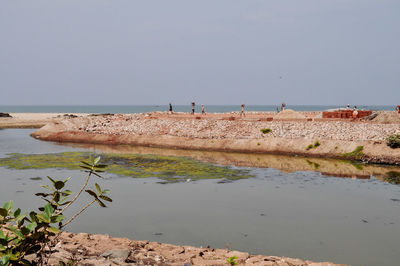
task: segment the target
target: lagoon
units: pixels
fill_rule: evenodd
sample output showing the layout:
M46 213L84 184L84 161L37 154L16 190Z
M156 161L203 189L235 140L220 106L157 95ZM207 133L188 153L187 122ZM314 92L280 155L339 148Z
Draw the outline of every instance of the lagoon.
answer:
M179 182L167 182L159 172L142 177L118 172L104 173L105 180L100 180L104 188L110 188L113 201L106 210L94 206L66 229L75 232L102 233L124 237L169 243L224 248L227 244L230 248L252 253L294 257L316 261L330 261L352 265L396 265L400 259L398 244L400 237L400 186L383 181L387 172L400 172L399 168L356 164L334 160L310 159L268 155L244 155L238 154L135 148L124 146L80 145L63 145L56 143L39 141L28 136L34 130L24 129L0 129L0 158L11 158L11 153L39 155L44 165L48 164L51 168L14 167L3 163L0 169L0 201L15 200L17 206L26 211L39 205L40 200L32 194L41 191L40 184L45 184L48 175L58 179L72 177L68 184L75 191L83 181L85 173L76 169L53 165L54 155L67 152L84 155L92 152L115 158L120 154L140 160L151 156L158 159L171 160L190 162L190 175L179 173ZM222 174L214 178L195 178L199 164ZM242 178L232 178L232 173L243 174Z

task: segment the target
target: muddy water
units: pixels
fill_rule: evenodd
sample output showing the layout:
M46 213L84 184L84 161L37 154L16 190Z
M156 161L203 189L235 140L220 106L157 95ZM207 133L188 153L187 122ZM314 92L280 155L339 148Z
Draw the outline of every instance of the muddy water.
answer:
M165 156L184 156L221 165L229 165L231 169L247 170L255 177L227 183L219 183L220 179L211 179L160 185L158 178L134 178L113 174L106 174L106 179L101 181L105 188L111 189L114 201L108 209L91 208L67 229L74 232L107 233L116 236L124 236L134 239L144 239L162 242L224 248L228 244L230 248L256 253L294 257L319 261L325 260L354 265L398 265L400 254L398 245L400 237L400 186L382 181L389 171L399 172L399 168L361 165L341 161L262 155L249 155L119 147L97 146L70 146L38 141L29 137L30 130L9 130L0 130L0 158L5 158L10 153L27 153L32 154L55 153L72 151L119 152L129 154L157 154ZM68 170L60 168L15 170L7 167L0 167L0 203L13 198L17 205L27 210L36 206L40 201L33 196L47 180L38 180L48 175L61 179L72 175L69 186L76 190L83 179L83 173L77 170Z

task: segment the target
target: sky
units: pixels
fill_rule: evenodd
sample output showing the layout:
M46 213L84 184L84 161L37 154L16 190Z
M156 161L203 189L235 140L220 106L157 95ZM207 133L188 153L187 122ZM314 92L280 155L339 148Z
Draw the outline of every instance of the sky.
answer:
M175 104L187 104L193 101L199 104L239 104L276 105L283 101L292 105L334 105L338 104L379 105L400 105L400 0L203 0L199 1L153 0L60 0L36 1L3 0L0 7L0 105L116 105Z

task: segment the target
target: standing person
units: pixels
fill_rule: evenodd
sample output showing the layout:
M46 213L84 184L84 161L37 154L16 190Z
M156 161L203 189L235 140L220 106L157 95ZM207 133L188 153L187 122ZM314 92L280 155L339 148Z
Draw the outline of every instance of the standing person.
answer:
M354 106L353 113L352 112L353 119L357 118L358 114L358 111L357 106Z
M195 102L192 102L192 115L194 115L195 111Z
M203 104L202 107L202 115L205 115L206 114L205 110L205 106Z
M173 112L172 105L173 104L169 103L169 114L172 114Z
M246 104L242 104L241 107L241 111L240 116L245 116L245 111L244 113L245 105Z
M350 110L350 104L348 104L346 109L349 110Z
M281 107L281 111L284 111L285 109L285 105L286 107L285 102L282 102Z

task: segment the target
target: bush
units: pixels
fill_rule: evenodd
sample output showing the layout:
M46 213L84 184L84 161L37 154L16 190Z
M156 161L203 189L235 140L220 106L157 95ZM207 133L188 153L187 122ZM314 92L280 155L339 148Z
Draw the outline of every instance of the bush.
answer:
M362 159L362 158L364 155L363 151L364 147L362 146L357 146L352 152L346 153L342 155L343 158L348 159Z
M99 164L100 156L94 159L90 156L90 162L83 161L81 166L88 174L84 183L80 190L71 201L68 197L74 193L71 190L63 189L69 178L63 181L48 177L52 184L41 186L49 191L34 194L40 197L47 203L42 207L38 208L40 212L33 211L23 214L20 208L14 209L14 201L6 202L0 210L0 265L26 265L47 264L51 252L45 252L46 249L51 251L50 247L57 238L62 229L71 222L91 205L96 202L102 207L106 207L103 201L112 202L112 199L105 195L109 193L109 190L102 190L99 184L95 184L97 192L89 189L85 190L92 175L101 177L99 173L103 172L106 165ZM77 199L84 190L94 199L65 222L66 217L63 214ZM24 257L34 253L38 255L34 262L27 261Z
M321 144L318 139L314 144L314 146L315 148L321 145Z
M313 148L313 144L311 144L307 146L306 149L307 150L309 150Z
M399 148L400 146L400 134L394 134L390 136L386 139L387 146L388 146L394 149L395 148Z
M263 134L267 134L272 132L273 131L269 128L264 128L260 130Z

